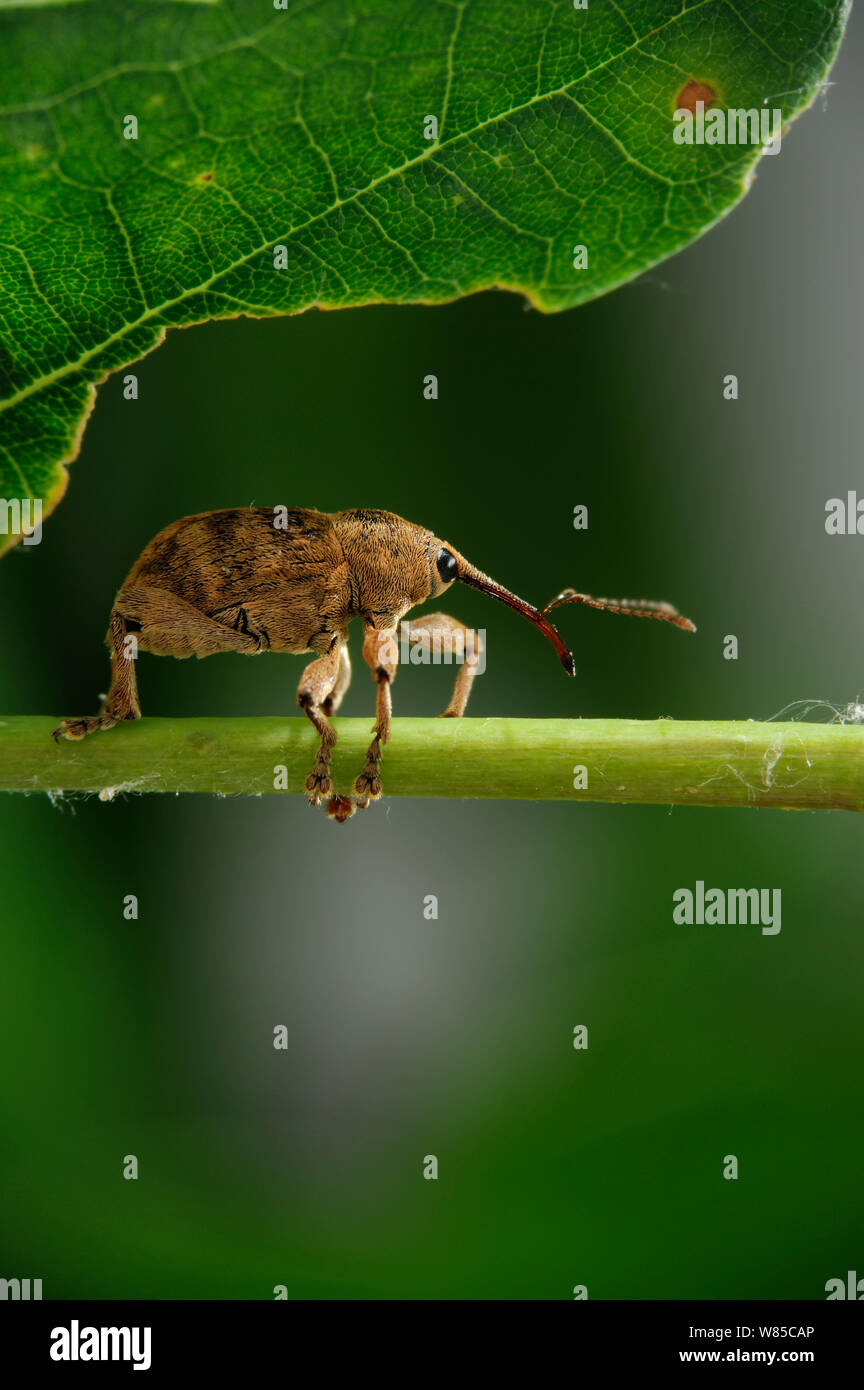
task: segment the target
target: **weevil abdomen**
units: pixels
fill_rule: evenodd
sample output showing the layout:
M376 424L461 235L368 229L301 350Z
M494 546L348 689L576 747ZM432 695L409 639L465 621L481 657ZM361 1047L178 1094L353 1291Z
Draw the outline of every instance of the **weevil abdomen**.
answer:
M334 632L344 632L350 613L350 586L345 557L330 517L310 509L248 508L216 511L186 517L165 528L148 544L125 580L115 600L115 610L136 628L140 649L175 655L208 655L221 648L206 639L198 643L186 625L184 651L177 651L160 610L170 597L227 629L257 639L259 649L299 653L328 646Z

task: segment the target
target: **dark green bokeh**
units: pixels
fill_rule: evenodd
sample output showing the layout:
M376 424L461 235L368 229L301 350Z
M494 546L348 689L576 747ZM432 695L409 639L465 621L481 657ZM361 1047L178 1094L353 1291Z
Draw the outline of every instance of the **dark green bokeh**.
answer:
M385 802L340 829L295 798L221 801L149 798L53 804L41 796L0 801L4 905L2 1126L3 1276L42 1277L46 1297L268 1297L283 1282L292 1297L567 1297L578 1282L594 1297L824 1297L825 1280L861 1266L862 827L854 816L485 803ZM470 714L766 718L794 699L853 700L864 685L860 612L861 540L824 535L825 500L863 486L859 370L860 105L854 24L826 106L801 120L729 223L639 284L563 317L544 318L499 294L440 309L372 309L179 331L139 366L140 400L124 402L119 377L104 385L65 499L35 548L15 550L0 565L0 711L89 713L108 677L103 637L112 595L141 548L160 526L188 512L243 504L388 507L436 530L497 579L537 602L569 583L601 593L668 597L699 623L698 637L576 609L559 615L580 671L570 683L537 633L476 593L454 589L445 607L488 629L489 665L472 698ZM143 657L139 673L145 715L290 712L302 661L288 657L179 663ZM671 893L695 883L782 888L784 929L675 927ZM411 669L395 685L396 714L435 713L448 698L444 672ZM357 661L344 714L373 714L373 687ZM725 372L741 381L739 402L722 401ZM740 1180L722 1180L723 1155L739 1156ZM724 634L739 636L740 660L722 660ZM590 506L590 530L572 530L576 503ZM140 921L123 921L122 899L139 895ZM141 1160L137 1184L120 1176L127 1153ZM422 898L439 896L439 922L423 921ZM589 1025L589 1051L572 1050L575 1024ZM439 1182L422 1180L422 1158L438 1155ZM422 400L425 374L439 376L440 400ZM288 1026L288 1053L273 1051L272 1029Z

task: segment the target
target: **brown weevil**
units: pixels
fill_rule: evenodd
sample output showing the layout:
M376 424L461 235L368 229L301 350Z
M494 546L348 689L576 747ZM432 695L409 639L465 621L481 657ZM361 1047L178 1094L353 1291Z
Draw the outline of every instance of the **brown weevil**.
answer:
M563 604L576 603L615 612L661 619L691 632L694 624L663 602L599 599L567 589L540 611L490 579L429 531L387 511L359 509L327 514L310 509L251 508L207 512L186 517L165 528L146 546L115 598L106 639L112 660L111 684L98 716L65 719L52 736L76 739L140 717L134 660L138 650L181 658L231 651L255 655L267 650L315 654L300 680L296 699L321 738L314 764L304 786L314 806L331 793L330 762L336 734L329 717L338 709L349 684L348 625L357 616L364 625L363 657L377 685L376 719L364 766L353 784L355 799L334 795L327 808L339 822L381 795L380 752L391 736L391 686L398 667L398 634L406 645L444 641L458 655L471 654L459 667L453 693L443 717L462 717L478 666L479 636L456 619L437 612L406 624L401 621L414 606L442 595L456 580L487 593L525 617L551 641L567 674L575 675L574 657L546 615Z

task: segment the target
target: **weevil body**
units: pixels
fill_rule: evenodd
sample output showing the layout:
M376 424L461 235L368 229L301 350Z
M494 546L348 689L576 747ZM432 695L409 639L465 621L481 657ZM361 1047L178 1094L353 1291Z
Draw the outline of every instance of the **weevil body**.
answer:
M134 658L138 650L182 658L228 651L255 655L266 650L315 654L301 677L296 699L319 734L318 755L304 786L314 805L331 792L330 763L336 735L329 718L339 707L349 683L348 626L355 617L363 620L363 655L377 686L376 721L363 768L354 783L355 800L333 796L327 810L340 821L381 794L381 750L390 738L392 684L398 666L398 636L412 644L441 640L459 654L472 653L460 666L445 717L459 717L464 713L479 658L479 635L440 612L403 625L402 620L415 605L439 596L458 580L487 593L526 617L552 642L567 673L576 674L571 653L545 615L553 608L571 602L665 620L692 631L694 626L666 604L597 599L566 589L542 612L500 586L429 531L386 511L358 509L335 513L279 508L235 509L203 513L181 519L161 531L145 548L115 597L106 640L111 650L112 680L101 711L94 717L64 720L53 736L78 739L140 716Z

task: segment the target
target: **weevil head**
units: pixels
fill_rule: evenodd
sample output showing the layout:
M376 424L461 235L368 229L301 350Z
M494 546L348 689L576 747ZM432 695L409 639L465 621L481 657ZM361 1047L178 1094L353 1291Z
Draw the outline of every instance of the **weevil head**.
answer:
M444 552L444 543L433 537L430 531L390 512L366 509L357 509L334 514L333 524L347 562L352 599L352 610L379 623L400 618L413 607L444 592L455 577L446 578L447 568L437 564L438 552Z
M333 514L332 521L350 572L351 611L371 619L376 625L403 617L413 606L439 597L458 581L492 596L527 619L551 641L567 674L576 675L573 657L555 628L540 611L503 587L468 562L450 544L425 529L387 511L356 509Z
M428 597L436 597L457 581L465 584L491 596L517 612L541 631L553 645L566 672L573 677L576 673L575 664L572 654L555 628L537 609L502 586L472 565L461 555L445 542L433 537L430 542L428 551L434 584Z

